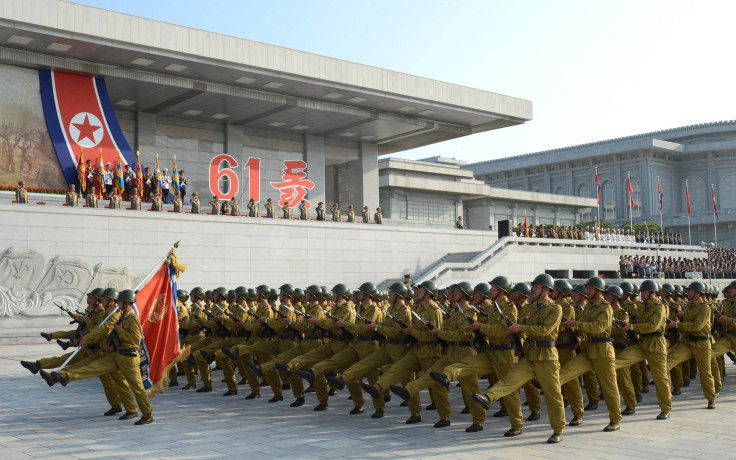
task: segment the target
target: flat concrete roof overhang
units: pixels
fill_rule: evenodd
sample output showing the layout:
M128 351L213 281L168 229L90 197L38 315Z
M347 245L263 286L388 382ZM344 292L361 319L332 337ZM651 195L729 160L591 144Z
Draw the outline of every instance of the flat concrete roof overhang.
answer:
M526 100L341 60L59 0L1 0L0 5L0 62L34 68L62 69L104 77L115 108L179 117L378 144L379 154L388 154L485 131L521 124L532 119L532 103Z

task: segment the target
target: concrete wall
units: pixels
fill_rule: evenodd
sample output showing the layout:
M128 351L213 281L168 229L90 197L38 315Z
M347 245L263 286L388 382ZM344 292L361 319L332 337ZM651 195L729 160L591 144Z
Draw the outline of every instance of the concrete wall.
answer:
M181 284L185 289L200 285L205 287L291 283L302 286L313 283L329 285L344 281L352 288L365 281L379 282L409 272L414 273L448 253L457 252L482 251L496 240L489 232L426 228L272 220L240 217L141 212L116 210L16 205L1 203L0 212L3 216L0 235L0 251L10 247L35 249L48 257L58 256L77 257L88 263L127 267L134 274L144 274L178 240L183 240L178 255L191 269L181 277Z

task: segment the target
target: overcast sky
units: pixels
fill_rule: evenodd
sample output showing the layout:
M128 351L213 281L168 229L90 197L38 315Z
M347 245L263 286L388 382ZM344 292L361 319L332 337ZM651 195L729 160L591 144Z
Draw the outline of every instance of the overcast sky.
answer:
M733 119L736 102L734 59L736 1L534 1L340 0L270 0L254 2L242 0L165 0L87 1L82 3L186 26L193 27L500 93L533 101L534 119L522 126L492 131L401 153L396 156L417 159L439 154L473 162L694 124Z

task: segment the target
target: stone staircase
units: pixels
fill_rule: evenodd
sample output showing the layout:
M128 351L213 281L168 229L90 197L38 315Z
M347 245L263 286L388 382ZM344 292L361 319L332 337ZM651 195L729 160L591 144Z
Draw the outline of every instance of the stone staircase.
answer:
M437 267L447 263L451 263L466 264L475 258L480 252L459 252L457 253L449 253L429 265L420 272L412 275L412 280L420 280L424 281L423 277L425 274L430 272ZM383 281L377 285L378 289L388 289L394 282L403 282L403 278L391 278Z

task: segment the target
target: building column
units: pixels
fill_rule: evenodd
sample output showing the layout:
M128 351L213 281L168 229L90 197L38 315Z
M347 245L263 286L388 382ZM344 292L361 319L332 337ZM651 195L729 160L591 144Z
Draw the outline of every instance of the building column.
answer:
M135 150L147 156L156 154L156 115L143 112L136 112L136 123Z
M225 128L225 137L224 152L233 157L240 163L243 161L243 127L238 125L227 124Z
M360 194L362 199L361 203L356 203L356 208L361 208L367 204L370 209L376 207L379 201L378 148L377 144L365 143L360 143L360 165L362 177L362 185Z
M325 158L325 146L324 137L319 136L305 135L305 153L304 157L307 164L307 178L315 184L314 188L308 192L307 196L313 208L316 208L318 202L326 202L325 191L326 172L325 169L326 165Z

